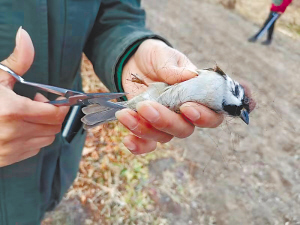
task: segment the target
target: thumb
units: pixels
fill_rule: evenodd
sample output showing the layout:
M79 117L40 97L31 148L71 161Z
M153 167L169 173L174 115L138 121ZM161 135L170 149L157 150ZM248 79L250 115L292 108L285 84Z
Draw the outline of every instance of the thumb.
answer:
M196 68L195 66L185 67L171 66L167 66L162 69L158 71L158 75L161 79L163 81L168 84L173 85L173 84L182 82L190 79L198 75L197 71L196 73Z
M161 53L159 58L159 62L157 62L158 67L157 74L161 81L163 81L171 85L185 81L190 79L198 75L197 71L196 73L197 68L184 54L174 49L170 48L166 49ZM161 63L164 62L163 64Z
M33 44L29 35L25 30L20 27L17 33L16 38L16 45L14 50L12 54L6 59L0 63L8 67L12 70L17 74L21 76L29 69L33 62L34 56L34 49ZM4 85L11 89L13 89L13 87L16 81L12 76L5 72L1 70L0 71L0 84Z

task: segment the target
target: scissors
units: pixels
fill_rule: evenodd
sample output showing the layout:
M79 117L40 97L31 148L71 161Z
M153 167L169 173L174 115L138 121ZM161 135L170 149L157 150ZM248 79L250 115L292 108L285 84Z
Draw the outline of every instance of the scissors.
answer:
M108 101L110 100L124 96L127 93L85 93L58 87L26 81L25 79L18 75L13 71L9 68L0 63L0 69L8 73L14 77L17 81L25 85L32 86L44 91L65 97L67 99L60 100L50 101L46 103L52 104L58 106L64 106L83 105L98 104L109 107L114 108L124 108L124 106Z

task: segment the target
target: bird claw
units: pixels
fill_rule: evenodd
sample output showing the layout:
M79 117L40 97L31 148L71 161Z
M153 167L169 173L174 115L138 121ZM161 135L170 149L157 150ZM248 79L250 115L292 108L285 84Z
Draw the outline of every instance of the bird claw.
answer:
M148 87L149 86L142 77L141 78L138 74L134 74L132 73L130 74L134 77L129 81L137 83L142 84Z

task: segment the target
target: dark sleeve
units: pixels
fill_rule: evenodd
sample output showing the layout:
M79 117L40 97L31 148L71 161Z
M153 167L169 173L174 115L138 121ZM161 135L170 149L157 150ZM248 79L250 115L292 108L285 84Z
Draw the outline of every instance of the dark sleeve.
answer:
M137 43L145 39L152 38L161 39L168 43L166 40L145 28L145 11L140 6L140 0L103 0L101 3L99 12L94 26L84 50L86 55L91 61L94 67L96 73L104 84L113 92L117 92L118 90L116 86L117 78L115 75L118 63L126 53L127 50L132 48Z

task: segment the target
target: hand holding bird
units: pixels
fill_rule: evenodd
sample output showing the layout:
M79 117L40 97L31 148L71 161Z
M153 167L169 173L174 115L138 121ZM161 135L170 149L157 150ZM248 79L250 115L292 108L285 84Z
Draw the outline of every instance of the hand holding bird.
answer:
M181 53L176 50L169 47L163 42L156 40L147 40L141 45L137 51L126 64L123 70L122 82L125 92L129 93L128 102L121 102L120 104L129 109L120 110L108 108L97 105L87 107L82 110L86 115L82 120L86 125L86 127L91 127L112 120L117 119L131 131L135 135L130 135L124 139L125 146L135 154L142 154L156 149L156 142L160 142L164 143L169 141L175 136L181 138L189 137L193 132L195 126L202 127L216 127L222 123L224 114L235 116L240 116L247 124L249 119L248 115L254 106L254 101L250 101L251 97L249 91L238 83L234 81L219 68L203 70L197 70L195 66ZM142 84L136 94L136 83ZM136 76L132 77L131 71L136 72L140 77Z

